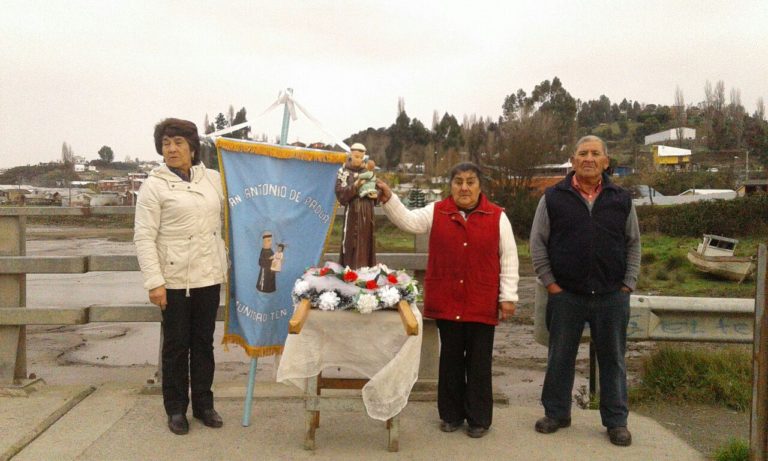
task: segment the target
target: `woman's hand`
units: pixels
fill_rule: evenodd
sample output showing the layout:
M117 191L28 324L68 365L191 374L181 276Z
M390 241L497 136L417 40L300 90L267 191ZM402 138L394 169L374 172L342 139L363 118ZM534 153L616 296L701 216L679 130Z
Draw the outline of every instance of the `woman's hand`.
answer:
M166 308L167 304L166 287L163 285L150 290L149 291L149 299L151 303L159 306L163 310Z
M499 302L498 308L500 312L500 319L503 321L510 319L515 314L516 308L514 302L508 301Z
M376 188L380 191L378 199L381 204L386 204L392 196L392 191L390 187L381 179L377 178L376 181Z

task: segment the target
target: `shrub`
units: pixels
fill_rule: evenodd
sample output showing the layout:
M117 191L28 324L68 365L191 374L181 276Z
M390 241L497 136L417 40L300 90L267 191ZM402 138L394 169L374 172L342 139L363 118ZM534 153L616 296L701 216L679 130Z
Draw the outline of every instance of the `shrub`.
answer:
M669 280L669 274L667 270L661 268L656 271L654 278L658 280L665 281Z
M636 399L683 401L719 404L742 411L750 407L752 390L751 381L751 358L749 353L733 348L718 351L682 349L663 347L653 353L645 361L640 385L631 394Z
M761 195L725 200L704 201L687 204L671 206L642 206L637 208L638 217L642 233L655 232L673 236L682 236L699 237L703 234L707 233L733 237L742 237L754 235L765 235L768 231L768 195Z
M719 448L714 452L713 457L716 461L749 461L749 446L746 440L731 437L725 445Z

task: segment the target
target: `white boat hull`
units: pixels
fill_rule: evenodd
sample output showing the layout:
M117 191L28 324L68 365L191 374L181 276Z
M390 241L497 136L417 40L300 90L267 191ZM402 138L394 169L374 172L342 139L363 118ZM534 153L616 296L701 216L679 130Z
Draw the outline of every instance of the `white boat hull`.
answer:
M756 270L756 263L754 258L748 257L722 256L705 256L691 249L687 255L687 259L700 271L731 280L740 282L751 275Z

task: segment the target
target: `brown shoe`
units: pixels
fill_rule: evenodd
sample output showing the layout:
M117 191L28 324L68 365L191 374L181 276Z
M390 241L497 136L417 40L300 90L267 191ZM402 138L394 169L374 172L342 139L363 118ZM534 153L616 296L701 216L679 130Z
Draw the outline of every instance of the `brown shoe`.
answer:
M546 416L536 421L535 426L535 431L542 433L547 434L555 432L559 429L569 427L571 424L571 418L558 419L550 418Z
M223 426L223 421L219 414L213 409L206 409L199 413L200 414L193 413L193 416L197 419L201 420L205 426L215 428L219 428Z
M611 443L618 446L629 446L632 442L632 438L631 434L626 427L614 427L607 430L609 438Z

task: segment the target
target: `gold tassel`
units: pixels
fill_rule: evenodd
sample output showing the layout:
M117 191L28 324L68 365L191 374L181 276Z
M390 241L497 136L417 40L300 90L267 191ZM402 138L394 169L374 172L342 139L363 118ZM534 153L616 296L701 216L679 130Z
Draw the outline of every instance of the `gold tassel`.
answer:
M239 141L222 138L217 138L216 145L219 152L219 157L221 159L220 150L224 149L235 152L247 153L285 159L297 159L307 161L314 161L318 162L343 164L346 160L346 153L318 150L305 149L287 146L282 146Z
M232 334L225 334L222 340L222 343L227 344L236 344L241 346L251 358L257 358L270 356L280 354L283 352L284 346L278 345L255 347L249 345L245 339L238 335Z

